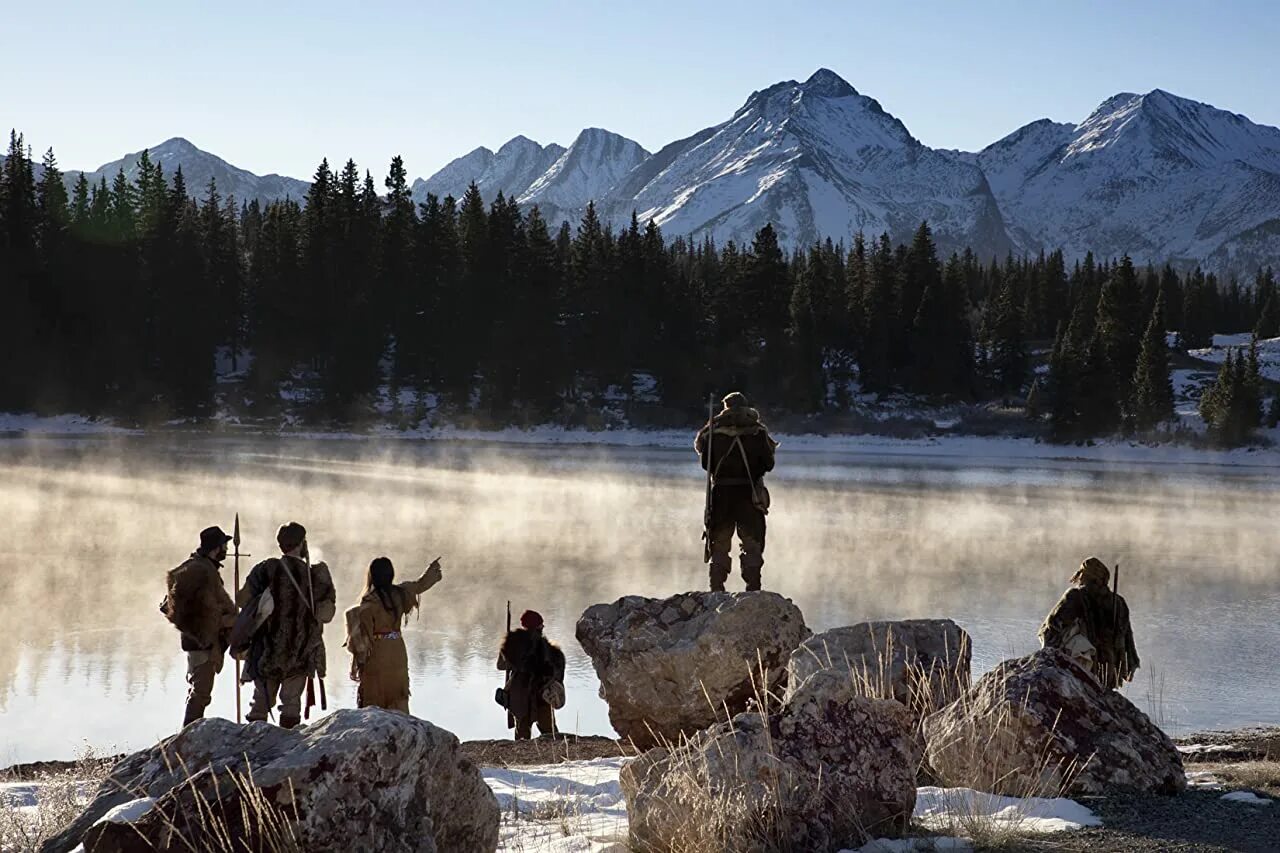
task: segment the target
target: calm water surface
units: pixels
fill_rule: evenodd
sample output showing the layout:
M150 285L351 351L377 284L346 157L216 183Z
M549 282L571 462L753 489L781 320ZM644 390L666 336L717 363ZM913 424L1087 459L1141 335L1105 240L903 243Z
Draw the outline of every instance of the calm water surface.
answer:
M610 732L592 667L573 637L574 621L587 606L629 594L660 596L705 586L701 553L701 474L689 450L471 446L457 444L164 437L117 440L0 442L0 689L0 764L70 756L86 743L101 751L135 749L174 731L181 719L185 668L176 633L157 612L166 571L190 553L198 530L241 513L248 567L274 550L274 530L286 520L301 520L335 577L342 610L355 602L368 560L385 553L405 576L444 554L445 582L427 594L408 628L414 711L468 739L506 736L504 715L491 698L501 679L493 664L507 606L539 609L568 656L568 704L558 719L566 731ZM972 634L977 671L1037 647L1035 631L1083 556L1119 561L1144 667L1126 695L1171 731L1280 721L1280 541L1275 518L1276 470L953 457L919 458L786 450L780 451L765 568L765 586L794 599L815 631L877 618L949 616ZM340 617L328 630L330 708L353 705ZM217 684L211 714L234 717L234 695L229 666Z

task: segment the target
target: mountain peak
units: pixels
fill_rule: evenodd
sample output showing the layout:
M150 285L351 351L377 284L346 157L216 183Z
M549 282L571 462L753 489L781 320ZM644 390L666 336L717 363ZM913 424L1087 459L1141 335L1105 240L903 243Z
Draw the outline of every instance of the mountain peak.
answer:
M819 68L803 83L803 88L810 93L827 97L843 97L857 95L856 89L839 75L827 68Z
M201 150L187 139L180 136L175 136L155 146L153 150L158 150L162 149L178 151L193 152Z
M521 134L507 141L498 149L497 154L502 155L520 149L536 149L540 151L544 148L539 143Z

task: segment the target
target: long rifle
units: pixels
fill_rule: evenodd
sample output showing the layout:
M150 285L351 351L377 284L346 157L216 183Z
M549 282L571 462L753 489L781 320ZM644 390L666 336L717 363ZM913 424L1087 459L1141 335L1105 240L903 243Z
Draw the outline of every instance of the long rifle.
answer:
M240 575L239 566L241 538L239 516L236 512L233 533L234 555L234 594L238 599L240 587ZM235 662L236 719L237 724L242 723L241 670L241 660L236 657ZM245 554L246 557L251 555Z
M504 635L504 647L511 632L511 603L509 599L506 604L506 635ZM511 702L504 692L504 697L506 697L505 705L507 712L507 728L514 728L515 724L514 717L509 706ZM504 686L510 683L510 669L504 675ZM510 666L509 660L507 665Z
M1117 690L1121 685L1127 668L1127 658L1128 650L1126 641L1123 651L1117 651L1118 645L1118 613L1120 564L1118 559L1114 566L1113 583L1112 613L1113 619L1111 638L1113 653L1118 655L1115 664L1116 672L1115 677ZM1123 654L1123 664L1118 656Z
M704 529L703 533L704 547L704 563L709 563L712 557L711 546L712 505L713 497L713 462L712 449L715 394L711 393L709 397L709 415L707 425L707 437L704 460L707 474L706 479L704 506Z

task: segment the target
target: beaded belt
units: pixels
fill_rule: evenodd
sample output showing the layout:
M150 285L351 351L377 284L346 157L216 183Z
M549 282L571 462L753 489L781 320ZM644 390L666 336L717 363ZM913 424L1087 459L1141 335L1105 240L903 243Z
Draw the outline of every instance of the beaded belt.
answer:
M373 634L374 639L385 640L391 640L400 639L402 635L400 631L394 631L390 632Z

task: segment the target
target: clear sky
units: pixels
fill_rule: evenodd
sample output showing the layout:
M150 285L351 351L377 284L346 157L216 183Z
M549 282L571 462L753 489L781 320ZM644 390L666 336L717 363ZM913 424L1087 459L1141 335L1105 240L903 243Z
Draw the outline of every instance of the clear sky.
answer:
M335 161L353 157L380 179L392 154L403 154L411 177L424 176L480 144L495 148L515 134L566 145L585 126L601 126L630 137L651 150L729 117L754 90L828 66L903 121L920 140L934 147L976 149L1039 117L1078 122L1112 93L1160 88L1246 115L1257 122L1280 126L1280 4L1263 0L1204 2L1156 0L835 2L665 0L594 2L370 0L339 2L153 0L67 1L44 4L9 0L0 16L0 124L22 130L38 154L52 144L63 168L91 168L177 135L256 173L277 172L307 179L324 155Z

